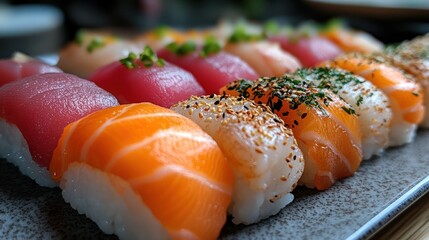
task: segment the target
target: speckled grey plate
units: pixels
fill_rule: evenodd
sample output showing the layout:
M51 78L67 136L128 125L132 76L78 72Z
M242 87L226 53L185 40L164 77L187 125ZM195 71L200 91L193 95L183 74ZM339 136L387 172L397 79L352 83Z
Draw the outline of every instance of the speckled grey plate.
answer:
M429 149L426 145L429 141L429 131L420 131L414 143L403 147L390 149L381 157L365 161L354 176L337 183L327 191L322 192L301 188L294 190L296 200L278 214L257 224L246 226L241 225L237 226L228 221L221 234L220 239L361 239L368 238L390 220L413 203L417 199L429 191ZM103 234L92 221L79 214L63 201L59 189L42 188L26 177L22 176L16 168L7 162L0 160L0 239L113 239L117 237Z

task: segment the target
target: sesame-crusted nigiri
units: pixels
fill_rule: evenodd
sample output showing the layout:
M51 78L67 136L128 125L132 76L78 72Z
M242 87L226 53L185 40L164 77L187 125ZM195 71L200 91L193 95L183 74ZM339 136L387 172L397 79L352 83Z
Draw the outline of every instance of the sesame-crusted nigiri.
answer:
M377 88L370 82L358 76L346 71L338 69L321 67L323 68L301 69L287 76L297 80L302 81L321 89L325 88L329 89L342 98L356 110L356 113L362 133L362 143L363 159L368 159L375 154L379 155L388 147L389 141L389 134L392 118L392 112L389 106L389 101L387 97L382 91Z
M191 119L215 139L233 169L235 177L232 200L229 211L233 218L232 222L248 224L255 223L277 213L294 199L290 192L294 189L304 170L304 164L303 157L291 130L284 127L284 122L264 105L258 105L252 101L242 98L214 95L194 97L172 106L173 110Z
M310 187L315 187L319 190L327 189L340 179L352 176L359 166L362 160L361 137L361 131L355 111L352 107L329 90L309 86L286 76L279 78L261 78L256 81L238 80L227 85L221 90L223 94L241 96L251 99L258 103L267 104L285 123L286 127L292 128L295 137L304 156L305 167L300 183Z

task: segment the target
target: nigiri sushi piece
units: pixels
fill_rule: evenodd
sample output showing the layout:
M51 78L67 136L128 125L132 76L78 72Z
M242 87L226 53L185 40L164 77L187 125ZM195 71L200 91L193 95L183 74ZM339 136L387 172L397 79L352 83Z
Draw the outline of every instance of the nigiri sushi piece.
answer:
M161 26L150 31L144 33L134 38L133 41L141 45L147 45L156 50L162 49L167 45L174 42L182 44L188 41L192 41L201 44L205 41L204 40L208 35L202 30L194 30L182 31L169 27L165 26Z
M303 174L299 182L311 188L315 187L319 190L324 190L333 185L336 181L353 175L360 165L362 158L361 132L355 111L352 107L330 91L309 86L286 76L280 78L261 78L257 81L237 80L227 85L221 90L222 94L245 97L251 99L258 103L267 104L273 112L285 122L285 126L292 129L293 133L304 156L305 166Z
M55 66L50 65L41 61L30 57L24 54L20 53L15 53L11 59L0 59L0 87L7 83L26 77L39 74L51 72L62 72L62 70Z
M158 56L164 59L168 62L172 63L192 73L208 95L218 93L220 88L228 83L240 78L253 79L257 79L258 77L257 73L245 62L238 57L222 51L220 46L215 41L210 41L200 48L193 42L186 42L183 44L178 44L174 43L158 51Z
M342 23L338 21L327 22L326 26L321 29L320 34L321 36L325 37L336 44L341 50L347 53L348 52L371 53L371 52L382 51L384 48L384 44L369 33L352 29L347 27Z
M220 42L221 46L225 46L231 36L234 32L238 32L242 36L246 36L251 38L262 39L264 34L264 29L262 25L258 23L248 21L244 19L233 20L229 19L223 19L217 23L214 27L206 30L206 35L211 36L218 40Z
M349 72L342 70L330 68L313 68L309 69L301 69L288 75L292 79L313 85L318 88L325 88L330 90L339 96L355 109L362 135L362 142L363 160L368 159L374 155L380 155L388 147L389 139L389 134L392 118L392 112L389 106L389 99L383 92L374 86L371 82L367 81L361 77L354 75Z
M48 168L55 148L63 130L66 125L94 111L118 105L117 100L109 93L98 87L93 83L79 78L73 75L61 73L47 73L28 77L6 84L0 88L0 156L18 167L22 173L33 179L41 186L52 187L56 186L49 173Z
M354 74L361 76L371 82L388 96L389 100L389 106L391 107L393 115L389 136L389 146L398 146L412 142L416 134L417 126L422 120L425 113L425 108L423 104L424 95L422 89L419 84L406 76L403 72L396 68L387 64L378 61L362 54L355 53L351 53L321 64L325 66L335 67L349 71Z
M249 100L243 98L215 95L208 96L192 97L175 105L171 109L193 120L216 141L227 159L233 170L235 178L232 197L232 202L229 207L229 212L233 217L232 221L236 224L242 223L247 224L255 223L277 213L294 199L291 192L295 187L302 174L304 167L303 157L291 130L284 127L283 122L265 106L260 106Z
M87 78L97 69L112 62L117 61L128 56L132 52L142 52L143 46L114 36L109 34L84 31L77 33L75 41L71 42L60 51L59 58L57 66L65 72L73 74L85 79Z
M169 107L178 102L186 99L193 95L203 95L205 91L191 73L174 65L164 61L158 58L151 48L145 47L144 51L139 55L132 53L126 58L114 62L99 69L88 78L102 88L113 94L118 100L122 104L144 102L150 102L163 107Z
M229 53L239 57L249 64L257 73L260 77L269 76L280 76L288 72L294 71L301 67L301 63L293 56L289 53L281 49L280 45L277 43L259 39L258 36L249 35L245 30L238 28L231 36L225 45L224 50Z
M427 35L417 37L409 41L405 41L397 46L391 46L387 47L383 54L378 54L377 58L381 57L384 59L386 59L394 65L400 68L409 74L413 76L416 81L421 85L424 93L424 104L427 108L429 105L429 55L427 54L429 51L429 34L425 34ZM429 111L425 111L425 114L420 126L427 128L429 128Z
M216 239L226 220L227 208L231 200L233 176L229 165L215 141L192 121L168 109L148 103L136 103L134 104L122 105L98 111L68 125L61 136L50 165L50 171L54 180L58 181L65 201L98 224L101 230L108 234L114 233L122 239Z
M332 42L326 38L321 36L316 35L312 36L297 36L275 35L268 37L269 41L270 41L279 43L282 49L296 57L301 64L305 67L312 67L324 61L332 59L338 56L344 52L339 48Z

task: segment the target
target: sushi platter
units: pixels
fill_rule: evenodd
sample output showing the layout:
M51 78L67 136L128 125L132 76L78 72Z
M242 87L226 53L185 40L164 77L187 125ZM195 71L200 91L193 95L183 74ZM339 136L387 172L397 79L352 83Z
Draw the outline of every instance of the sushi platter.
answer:
M354 177L339 182L329 190L322 192L300 188L294 190L296 200L285 208L277 215L253 225L235 225L228 221L220 235L220 239L367 239L400 213L408 208L415 201L429 191L429 158L427 152L427 143L429 139L429 131L420 131L414 143L387 151L384 156L365 161ZM21 175L17 169L11 164L1 160L0 165L0 235L7 239L15 238L24 239L116 239L115 236L105 234L90 220L73 209L62 199L60 189L41 188L30 179Z
M132 38L94 30L82 30L53 59L37 58L18 53L8 59L0 59L0 238L11 239L336 239L369 239L400 214L429 192L429 162L427 143L429 139L429 34L388 46L367 33L349 28L336 20L322 25L311 23L293 28L276 23L222 22L213 28L182 30L164 27L141 33Z

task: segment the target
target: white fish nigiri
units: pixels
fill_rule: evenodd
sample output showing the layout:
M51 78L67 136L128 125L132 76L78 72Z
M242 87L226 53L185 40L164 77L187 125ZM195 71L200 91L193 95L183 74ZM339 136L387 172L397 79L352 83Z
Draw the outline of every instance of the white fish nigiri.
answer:
M283 121L265 107L257 105L252 101L240 98L216 95L193 97L186 101L182 101L171 107L171 109L193 120L216 141L233 169L235 177L232 200L229 210L233 217L233 222L237 224L241 223L248 224L255 223L277 213L294 199L290 192L295 188L304 168L303 156L299 148L291 130L284 127Z
M57 66L65 72L74 74L82 78L88 78L94 71L103 66L126 57L132 52L142 52L143 46L135 43L129 42L111 35L88 32L84 32L79 34L75 41L70 43L62 49L59 54L59 60Z

